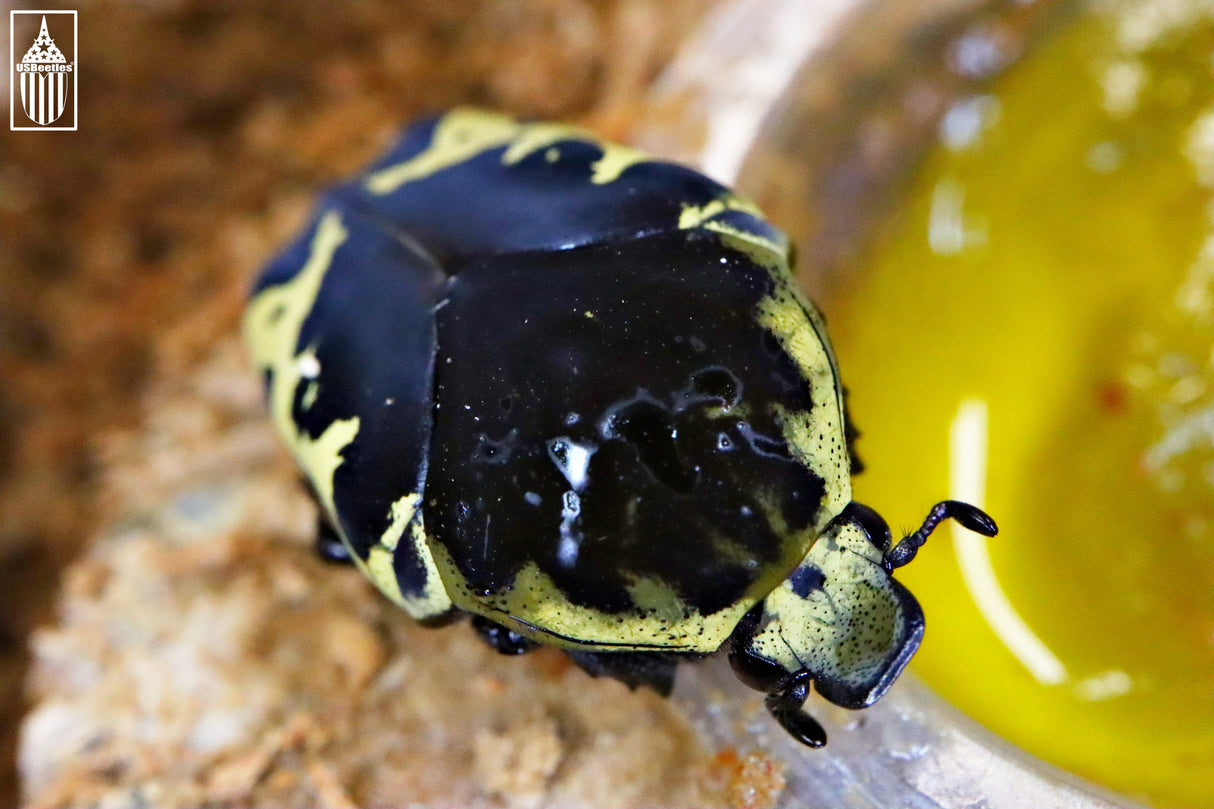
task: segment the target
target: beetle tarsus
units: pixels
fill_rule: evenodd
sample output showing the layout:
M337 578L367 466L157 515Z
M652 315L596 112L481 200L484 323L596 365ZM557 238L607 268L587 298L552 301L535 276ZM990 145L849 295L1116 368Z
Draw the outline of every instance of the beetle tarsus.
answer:
M770 693L765 700L766 707L776 721L792 736L801 743L815 749L825 746L827 739L826 733L820 723L801 708L808 695L809 684L807 679L803 679L780 691Z
M471 620L472 628L484 642L500 654L507 655L518 655L528 652L538 644L516 632L500 625L482 616L474 615Z
M924 545L928 537L943 520L953 519L969 530L988 537L996 535L998 529L992 518L976 506L959 501L949 500L935 504L919 529L907 536L885 554L884 565L888 571L905 565L914 559L918 549Z
M352 564L354 560L348 548L327 519L322 516L317 519L317 530L315 542L315 547L317 554L322 561L332 564Z

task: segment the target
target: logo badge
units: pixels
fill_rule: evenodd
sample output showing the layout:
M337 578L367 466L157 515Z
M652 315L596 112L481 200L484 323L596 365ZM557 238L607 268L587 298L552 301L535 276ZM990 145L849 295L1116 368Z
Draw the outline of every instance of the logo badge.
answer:
M10 129L16 131L77 131L77 98L76 67L77 11L26 11L10 10L10 61L13 71L10 83Z

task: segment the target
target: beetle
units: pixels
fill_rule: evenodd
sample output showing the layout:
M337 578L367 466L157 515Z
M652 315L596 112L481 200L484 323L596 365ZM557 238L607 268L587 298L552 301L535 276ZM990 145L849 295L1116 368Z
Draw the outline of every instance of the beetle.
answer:
M811 685L824 699L851 709L871 705L886 692L920 644L925 621L919 603L892 575L946 518L987 536L997 533L989 515L957 500L937 503L919 529L895 543L883 518L850 498L854 456L839 372L821 317L791 278L789 242L753 204L700 173L570 127L459 108L409 128L395 147L362 174L325 192L306 231L270 263L256 283L243 321L247 345L265 380L269 411L322 509L321 550L356 564L384 594L419 621L438 625L466 612L479 635L500 653L517 655L540 643L559 646L586 671L669 693L677 663L724 649L742 681L765 692L768 711L796 739L815 748L825 743L823 727L802 709Z

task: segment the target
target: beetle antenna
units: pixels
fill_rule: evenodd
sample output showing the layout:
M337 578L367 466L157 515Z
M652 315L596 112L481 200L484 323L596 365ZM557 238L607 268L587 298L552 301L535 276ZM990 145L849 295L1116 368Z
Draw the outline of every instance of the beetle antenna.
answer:
M947 500L936 504L930 511L920 528L905 537L887 552L884 557L884 566L888 571L905 565L914 559L918 549L924 545L928 537L944 519L953 519L969 530L989 537L996 536L998 529L992 518L976 506L959 501Z

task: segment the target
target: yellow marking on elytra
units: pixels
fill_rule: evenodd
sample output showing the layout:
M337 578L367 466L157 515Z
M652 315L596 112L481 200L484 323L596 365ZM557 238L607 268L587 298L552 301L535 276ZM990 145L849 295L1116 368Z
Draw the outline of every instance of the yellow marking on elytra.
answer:
M420 510L418 514L409 525L409 542L413 542L413 552L426 568L426 589L419 595L404 595L404 608L411 615L419 620L426 618L435 618L452 609L452 601L435 562L430 540L422 523Z
M713 652L726 640L744 613L758 601L758 596L740 599L737 603L708 616L688 607L672 590L659 582L647 581L633 585L629 592L645 603L623 613L609 613L572 603L554 581L532 561L520 570L508 590L500 595L480 596L471 592L449 553L440 543L434 543L434 556L455 605L463 610L488 617L534 640L559 647L586 650L640 650L658 648L690 652Z
M775 413L783 435L794 457L824 481L825 491L816 522L819 530L844 509L852 498L850 482L850 458L838 413L833 407L819 408L816 403L811 411L790 411L777 407Z
M446 115L436 124L431 141L427 148L409 160L380 170L369 176L363 183L369 192L382 195L392 193L402 186L468 160L479 154L510 143L524 126L506 116L485 111L465 108L454 110Z
M572 140L590 143L602 149L603 155L591 165L591 183L598 185L616 181L624 170L637 163L653 160L652 156L643 151L601 139L587 130L563 124L539 123L524 126L503 155L502 160L503 165L512 165L542 149L547 150L545 157L548 162L554 162L554 158L550 156L552 145L561 141Z
M321 370L314 345L296 353L302 326L314 306L324 278L338 250L350 235L337 212L328 212L321 219L312 238L310 256L296 275L285 283L262 290L251 300L244 322L245 337L256 366L273 374L268 397L272 420L317 493L319 501L349 549L357 566L384 594L418 618L436 617L451 607L415 516L419 496L414 492L393 503L392 523L364 561L356 554L338 519L333 496L333 475L343 462L342 451L356 438L360 423L359 417L335 420L315 439L299 430L292 417L292 403L299 384L306 384L302 404L306 408L314 403ZM420 597L402 595L393 568L393 551L409 524L422 536L417 553L428 574L426 592Z
M592 134L584 130L565 124L542 122L519 126L516 134L501 158L502 165L514 165L533 153L547 149L560 141L569 140L579 140L591 142L598 142Z
M784 253L782 246L768 238L759 234L743 230L722 222L709 221L702 224L701 228L750 243L756 247L761 248L777 255Z
M603 148L604 154L599 160L592 164L593 175L591 180L592 184L605 184L617 180L624 171L633 165L644 162L652 161L653 157L644 151L606 141L596 140L595 142Z
M295 457L317 489L322 501L332 516L337 516L333 500L333 477L336 469L344 462L341 453L354 439L358 432L360 421L357 416L349 419L336 420L329 425L321 435L314 439L301 434L295 440L293 446Z
M436 564L429 539L424 529L422 516L420 510L409 524L408 538L412 545L412 550L416 557L423 562L426 572L426 584L423 592L420 596L408 595L404 596L404 606L414 618L421 620L440 616L452 609L452 601Z
M331 211L323 216L313 236L309 258L297 274L287 282L261 291L251 300L244 322L245 339L258 368L272 371L269 401L272 420L316 490L320 502L331 517L336 517L333 499L333 474L342 461L341 453L356 436L359 426L359 417L333 421L320 436L313 437L300 432L291 415L296 388L315 365L315 347L296 353L302 325L312 309L324 278L336 252L349 235L338 214Z
M761 219L763 215L760 209L752 202L735 194L730 193L699 206L685 204L681 209L678 227L683 230L700 226L717 216L729 210L747 213Z
M726 210L726 201L722 199L715 199L702 206L698 206L687 204L682 207L678 223L678 229L688 229L697 227Z
M769 296L758 303L758 322L775 336L780 345L793 359L804 376L813 385L815 407L819 404L819 395L823 398L822 404L830 406L830 399L835 398L835 382L831 364L825 349L813 330L804 311L795 301L783 297Z
M501 159L503 165L514 165L536 152L543 151L545 160L551 164L561 156L554 144L569 140L590 143L602 149L603 155L591 165L590 183L598 185L615 181L629 166L654 159L645 152L603 140L587 130L565 124L545 123L522 124L504 115L471 109L457 109L447 114L436 125L430 145L416 156L371 174L363 183L369 192L382 195L392 193L404 185L466 161L495 148L506 147Z
M820 357L810 344L814 344L825 355L833 379L840 413L843 409L842 388L840 384L837 363L822 316L816 307L806 297L792 275L789 263L789 252L786 244L777 245L764 238L747 238L744 234L722 232L722 240L726 247L743 252L754 261L767 269L775 284L771 294L760 304L760 317L764 313L778 323L778 338L782 333L781 343L793 343L793 337L799 334L794 359L804 363L802 369L815 365ZM806 332L803 327L806 322L812 331Z
M408 525L416 517L420 502L420 493L412 492L393 502L391 509L391 523L381 537L379 544L391 551L395 550Z
M433 558L422 524L421 495L415 491L397 499L391 506L391 522L376 545L371 548L367 561L367 574L384 594L419 620L436 617L451 609L451 602ZM407 534L411 546L409 550L422 564L426 572L426 585L423 593L419 595L402 593L393 563L401 541Z
M764 217L755 204L746 199L733 194L728 194L700 206L685 204L681 209L678 224L679 229L690 229L699 228L720 234L727 245L744 251L758 262L769 267L774 263L784 264L787 260L786 246L760 234L745 230L714 219L729 210L749 214L759 219Z
M683 607L681 599L670 585L658 579L643 576L625 587L632 601L638 609L662 619L676 621L682 618Z
M393 551L380 543L370 549L366 563L366 574L382 593L399 606L406 607L406 599L399 586L393 565Z
M416 491L397 499L391 506L391 522L369 554L367 562L368 576L388 597L408 611L412 617L418 620L440 616L451 608L451 602L433 558L422 524L421 497ZM424 592L420 596L401 592L393 563L400 541L407 535L412 546L409 550L422 564L426 572L426 584Z
M772 293L757 303L757 321L774 336L782 348L794 361L810 387L813 406L807 411L793 411L777 408L775 413L794 457L824 480L826 491L818 521L820 528L851 501L850 458L846 444L841 388L838 383L837 369L824 327L816 310L802 295L784 264L768 268L776 283Z

